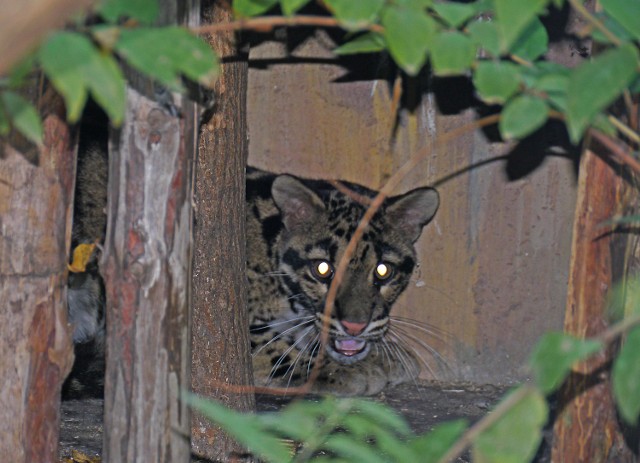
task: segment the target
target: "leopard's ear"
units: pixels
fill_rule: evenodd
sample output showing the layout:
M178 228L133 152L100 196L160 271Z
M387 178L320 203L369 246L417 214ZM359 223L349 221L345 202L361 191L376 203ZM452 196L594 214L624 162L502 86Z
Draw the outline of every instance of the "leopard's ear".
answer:
M432 188L419 188L402 195L390 198L386 210L387 221L397 228L406 232L412 242L416 241L420 235L423 227L434 217L439 205L439 196L437 191Z
M318 214L322 213L325 209L325 205L316 193L315 193L298 180L288 175L281 175L274 179L271 191L276 205L282 213L283 221L286 228L290 230L305 223L310 223L315 220Z

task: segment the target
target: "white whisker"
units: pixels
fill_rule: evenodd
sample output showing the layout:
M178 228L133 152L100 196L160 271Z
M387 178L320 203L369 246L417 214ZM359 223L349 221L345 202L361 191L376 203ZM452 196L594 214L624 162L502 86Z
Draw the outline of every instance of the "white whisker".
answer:
M427 323L416 321L418 320L402 317L392 316L390 317L391 325L398 324L417 330L421 331L431 336L444 342L447 342L445 338L452 338L453 336L449 333L441 329Z
M287 376L290 370L291 370L287 384L287 388L288 388L295 372L295 368L298 362L303 355L307 350L318 338L319 334L316 335L316 336L308 341L303 348L299 350L293 363L292 364L283 375L283 377Z
M310 354L310 356L307 368L307 378L309 377L312 365L315 357L315 353L320 349L321 344L318 340L320 336L319 332L314 339L315 346L313 348Z
M289 324L298 321L304 320L309 321L315 317L311 315L309 316L303 316L289 319L263 325L261 325L259 329L250 330L253 332L259 332L266 329L285 324ZM299 324L295 326L300 326Z
M420 338L408 332L405 328L395 327L392 331L395 336L405 344L406 344L406 340L402 339L401 337L406 338L414 342L420 346L432 355L439 363L443 365L449 369L449 366L447 362L437 349L430 345ZM411 350L415 352L415 348Z
M277 370L287 356L297 345L302 340L306 337L313 328L313 325L304 330L303 334L291 345L286 349L284 353L281 354L278 360L274 365L271 370L269 376L268 374L267 383L268 383L272 380ZM287 372L289 371L287 368Z
M252 353L252 356L255 356L265 348L275 341L281 338L292 331L297 329L303 326L313 322L314 320L311 319L295 325L280 333L279 333L267 342L266 344L262 345L259 349ZM306 329L306 332L314 327L312 325Z

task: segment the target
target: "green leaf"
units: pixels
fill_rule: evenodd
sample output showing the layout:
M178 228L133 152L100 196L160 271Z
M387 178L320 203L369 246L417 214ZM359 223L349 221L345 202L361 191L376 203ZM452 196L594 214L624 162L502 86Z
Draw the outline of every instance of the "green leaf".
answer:
M628 316L633 315L640 314L640 278L636 277L623 280L615 285L608 295L607 317L613 322L619 322ZM615 224L638 224L640 221L640 215L633 215L629 216L615 217L599 223L598 226L602 227Z
M224 430L232 436L241 444L264 459L271 462L280 462L289 461L292 456L288 447L279 437L270 433L268 429L263 429L260 425L258 417L252 414L245 414L229 409L224 406L213 401L200 398L194 395L186 395L185 401L205 416L217 424Z
M572 336L558 332L550 332L543 335L535 347L529 361L536 383L545 394L553 392L564 380L570 371L573 364L578 361L586 358L604 347L601 342L587 339L578 339Z
M24 81L35 68L35 61L36 57L34 53L31 53L23 58L16 64L14 64L9 73L6 85L10 88L18 88L24 85Z
M281 7L285 15L290 16L294 14L298 10L311 1L309 0L280 0Z
M6 91L0 94L0 101L3 111L7 115L11 125L28 139L36 144L42 144L43 140L43 132L42 123L38 112L34 106L27 100L17 93Z
M494 57L498 57L501 55L500 40L499 34L495 23L482 20L478 20L470 24L467 29L471 38L478 47L480 47Z
M98 4L97 11L105 20L112 23L116 23L119 19L124 17L136 19L143 24L151 24L158 18L159 8L158 0L105 0Z
M640 354L640 327L635 327L628 333L623 346L614 364L612 373L613 389L614 396L621 416L628 424L633 425L637 424L640 413Z
M369 53L381 51L385 49L385 45L384 38L380 35L374 32L370 32L359 36L348 42L333 50L335 54L342 55L360 53Z
M569 79L568 75L558 74L549 74L541 77L533 83L532 88L545 93L550 104L556 109L563 112L566 111L566 106L567 92L569 83Z
M625 44L617 48L606 51L596 57L592 61L584 63L571 72L567 103L567 123L572 142L578 142L588 125L592 121L596 114L613 102L632 81L637 74L638 62L638 52L635 46L631 44Z
M120 39L116 45L116 51L134 67L143 73L151 76L170 89L178 91L183 90L179 75L183 74L209 87L213 82L218 70L218 64L215 56L208 45L185 29L180 27L158 28L123 30Z
M609 119L606 115L602 113L598 113L595 117L591 124L592 127L607 135L613 139L617 137L618 133L618 130Z
M533 61L545 53L548 48L548 35L546 30L538 18L534 18L531 22L515 42L512 47L512 54L529 61Z
M437 29L435 21L424 12L413 9L390 6L382 11L382 24L385 29L384 34L391 56L402 69L410 75L416 75L425 63L428 57L427 53Z
M10 128L10 122L7 115L6 115L4 111L0 107L0 134L1 136L5 136L9 134Z
M96 53L93 60L86 65L85 72L86 83L90 90L92 96L96 101L105 111L114 125L117 126L121 124L123 120L126 108L126 83L121 71L116 61L111 55Z
M613 34L620 42L630 42L634 40L634 36L625 29L620 23L610 16L602 12L594 14L597 18L607 30ZM599 29L601 28L593 28L592 35L593 40L602 43L609 44L613 44L612 40Z
M392 429L397 433L403 435L407 435L411 433L411 429L404 418L391 408L383 404L375 402L371 400L361 399L357 399L354 405L354 409L382 426Z
M219 71L219 65L217 57L210 47L206 42L183 27L162 28L167 46L167 55L176 66L176 71L181 73L190 79L197 82L206 87L211 87L217 78Z
M233 9L238 16L243 17L249 17L259 15L266 12L278 4L278 0L233 0Z
M476 8L474 4L470 4L448 2L444 3L437 3L433 5L433 9L450 27L457 28L477 14Z
M493 424L484 431L476 438L472 450L473 461L479 463L497 462L504 463L518 463L530 461L537 449L542 437L542 428L547 420L548 410L545 398L534 387L526 391L519 389L506 396L503 401L512 400L513 394L525 394Z
M636 40L640 40L640 2L636 1L622 0L601 0L600 4L606 13L612 17L626 29L630 33L634 36Z
M89 91L95 100L99 103L109 116L116 126L123 121L125 109L125 80L114 58L110 55L102 53L84 36L76 33L68 32L60 32L51 36L39 52L39 58L45 72L55 87L64 98L69 121L74 122L79 119Z
M436 75L444 76L449 75L458 75L467 72L471 66L476 56L476 48L472 40L465 35L456 31L451 32L444 32L437 35L433 41L431 52L431 61Z
M399 7L406 8L423 11L432 6L434 0L393 0L393 4Z
M374 442L379 452L389 457L394 461L400 462L405 461L414 461L415 455L411 448L406 445L404 441L394 429L376 421L371 417L366 416L359 414L350 414L341 421L340 426L356 438L370 442Z
M424 463L434 463L439 461L444 455L462 435L468 425L467 421L463 419L452 421L440 424L434 427L432 431L426 434L419 436L408 442L409 447L413 450L417 458Z
M521 139L530 134L542 126L547 119L548 113L548 108L546 103L541 99L534 96L526 95L522 95L514 98L508 102L502 112L499 127L501 135L505 140L516 139Z
M302 442L317 434L319 429L319 423L326 413L332 408L332 404L325 402L317 403L304 400L292 403L277 413L260 414L260 419L262 424L265 429L270 429L287 437Z
M334 434L329 436L323 448L336 453L338 457L342 457L355 462L380 463L387 463L387 460L378 452L376 448L367 442L359 441L352 438L344 434Z
M88 88L84 74L86 65L93 60L97 52L91 42L82 35L70 32L57 32L51 36L41 48L38 56L44 70L54 87L64 97L67 113L67 117L70 122L76 122L80 116L88 95Z
M345 28L351 30L361 29L367 26L376 20L381 9L384 4L384 0L360 0L356 1L350 0L325 0L324 2L329 9Z
M499 61L480 61L474 73L473 82L481 98L486 102L490 104L497 103L502 103L518 91L521 83L521 79L518 67L512 63Z
M537 14L544 12L544 8L548 0L494 0L496 20L501 39L502 50L506 52L511 50L511 46L521 35L529 25L531 21L535 18Z

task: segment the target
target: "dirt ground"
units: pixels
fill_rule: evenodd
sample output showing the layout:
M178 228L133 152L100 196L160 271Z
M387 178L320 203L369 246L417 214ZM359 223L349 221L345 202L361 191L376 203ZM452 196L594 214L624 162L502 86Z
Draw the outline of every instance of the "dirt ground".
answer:
M429 431L435 424L459 418L465 418L472 422L476 421L486 414L505 392L504 388L491 386L457 385L434 383L402 385L385 391L373 398L389 405L401 413L408 421L417 434ZM102 440L102 400L87 399L63 402L62 407L60 453L62 457L70 456L72 449L78 450L89 456L100 455ZM257 401L259 410L264 411L278 410L287 400L261 395ZM549 461L547 453L548 445L543 444L535 461L541 463ZM468 457L461 457L457 462L469 462Z

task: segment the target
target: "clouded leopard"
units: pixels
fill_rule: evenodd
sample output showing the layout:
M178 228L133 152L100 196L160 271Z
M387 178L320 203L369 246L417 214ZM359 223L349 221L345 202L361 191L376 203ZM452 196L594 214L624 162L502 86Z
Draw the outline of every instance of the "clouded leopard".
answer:
M250 168L247 172L247 249L248 303L254 374L257 384L285 387L305 382L318 353L324 301L336 267L367 206L366 202L375 192L354 184L345 183L339 190L330 182L306 180L289 175L277 175ZM400 383L416 376L419 365L394 332L389 316L393 304L408 283L416 262L413 244L439 207L438 193L433 189L420 188L403 195L387 199L366 230L350 262L342 284L339 289L330 323L329 339L319 378L314 385L314 391L347 395L374 394L389 384ZM72 374L71 389L87 384L94 393L100 389L104 337L103 290L95 264L87 273L69 276L69 320L73 324L78 362ZM84 159L79 159L74 238L75 243L91 241L104 230L106 198L106 147L90 142L85 148Z
M305 382L318 352L325 300L333 275L349 241L375 192L358 185L345 183L339 190L330 182L305 180L288 175L276 175L252 169L247 174L247 240L250 326L253 355L254 376L259 384L283 386ZM338 290L329 326L329 339L320 375L313 390L344 395L374 394L389 384L398 384L416 376L419 369L414 357L404 346L389 317L392 305L408 284L417 260L413 245L438 208L439 200L436 189L420 188L403 195L387 199L366 230L349 263L344 279Z

